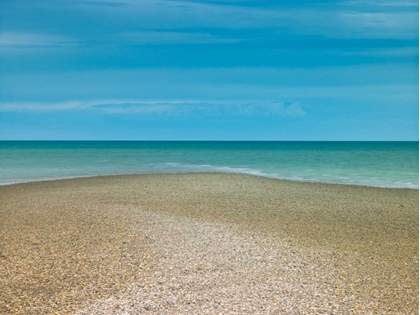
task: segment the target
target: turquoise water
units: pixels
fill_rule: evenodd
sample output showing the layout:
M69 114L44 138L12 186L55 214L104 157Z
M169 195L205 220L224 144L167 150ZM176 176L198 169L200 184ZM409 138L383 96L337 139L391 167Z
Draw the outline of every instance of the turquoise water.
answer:
M337 183L383 187L418 188L419 142L243 142L222 142L202 141L198 142L168 141L14 141L0 141L0 184L4 184L51 179L118 174L159 173L198 172L226 172L243 173L299 181Z

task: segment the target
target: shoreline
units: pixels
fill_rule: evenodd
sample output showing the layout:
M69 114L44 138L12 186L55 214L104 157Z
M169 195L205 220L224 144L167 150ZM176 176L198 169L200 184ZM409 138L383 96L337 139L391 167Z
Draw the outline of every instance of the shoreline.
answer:
M354 186L364 188L371 188L390 189L405 190L403 189L412 190L419 190L419 187L396 187L380 186L366 185L356 184L342 183L330 182L314 181L296 180L284 178L274 177L249 173L233 172L208 171L210 172L169 172L139 173L116 174L102 175L93 175L53 178L45 178L41 179L17 182L7 183L0 183L0 187L5 186L24 184L37 183L56 181L72 180L76 179L95 178L103 178L125 176L132 176L155 175L161 175L192 174L222 174L243 175L248 176L259 177L287 182L292 182L312 184Z
M173 313L178 314L201 313L263 314L290 312L312 313L339 312L418 313L418 190L288 181L243 174L217 173L178 173L174 174L154 174L102 176L24 183L0 186L0 302L0 312L15 314L47 314L57 312L65 314L121 314L138 312L149 314Z

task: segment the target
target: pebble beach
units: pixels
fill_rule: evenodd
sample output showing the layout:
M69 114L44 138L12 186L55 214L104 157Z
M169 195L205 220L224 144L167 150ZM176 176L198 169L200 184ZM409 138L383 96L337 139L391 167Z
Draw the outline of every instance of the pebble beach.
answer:
M399 189L286 181L242 174L191 173L107 176L15 184L0 187L0 314L280 314L418 314L418 189Z

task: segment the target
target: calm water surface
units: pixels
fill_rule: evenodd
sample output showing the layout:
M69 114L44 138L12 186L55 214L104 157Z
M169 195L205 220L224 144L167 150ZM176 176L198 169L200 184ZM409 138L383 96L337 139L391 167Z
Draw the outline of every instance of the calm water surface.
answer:
M226 172L243 173L298 181L319 182L402 188L418 188L419 142L251 142L246 141L236 142L202 141L193 142L175 141L0 141L0 184L75 177L118 174L159 173L198 172Z

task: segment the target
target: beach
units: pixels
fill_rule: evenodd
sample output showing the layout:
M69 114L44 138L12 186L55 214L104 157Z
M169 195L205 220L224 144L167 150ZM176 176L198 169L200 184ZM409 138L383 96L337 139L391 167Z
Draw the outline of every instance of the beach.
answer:
M0 313L9 314L302 314L418 314L418 189L379 188L362 186L296 182L241 174L215 173L185 173L106 176L15 184L0 187Z

